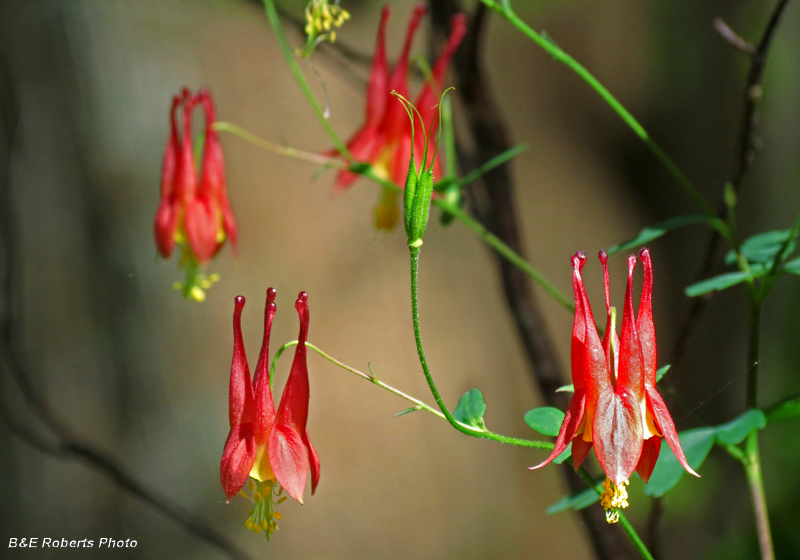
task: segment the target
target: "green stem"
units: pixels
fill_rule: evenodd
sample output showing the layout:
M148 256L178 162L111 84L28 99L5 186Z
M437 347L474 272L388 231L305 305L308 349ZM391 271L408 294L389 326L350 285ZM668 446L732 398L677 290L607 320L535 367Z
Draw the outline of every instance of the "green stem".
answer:
M761 551L762 560L775 560L761 466L757 430L753 430L747 437L744 452L745 456L744 467L750 489L757 530ZM757 408L758 373L760 357L760 332L762 300L755 287L750 288L750 319L748 345L747 404L748 408Z
M635 530L622 512L618 510L619 518L619 523L622 528L642 557L647 560L654 560L653 556ZM580 467L578 473L598 494L602 496L603 492L602 486L596 482L584 467Z
M443 419L448 419L443 413L419 400L379 380L370 369L370 375L345 364L331 356L307 341L306 346L316 352L321 356L336 365L408 401L414 404L416 408L427 411ZM472 436L518 446L532 448L553 449L552 443L503 436L486 430L479 430L456 422L462 432ZM284 344L276 353L270 368L270 380L274 380L274 374L278 360L284 351L291 346L297 345L298 341L294 340Z
M746 459L745 463L745 470L752 497L758 535L761 551L762 560L775 560L772 540L761 465L758 444L758 430L753 430L749 435L746 441L745 450Z
M273 0L263 0L266 14L280 45L283 54L296 81L312 110L337 150L347 159L352 162L353 158L346 146L338 137L315 97L296 60L292 50L284 34Z
M574 304L527 261L497 237L489 232L482 224L467 214L458 206L450 203L439 197L433 199L432 204L453 215L500 255L513 264L538 284L564 308L574 314ZM272 152L317 164L331 165L341 169L348 169L369 179L379 185L397 192L402 192L402 189L392 182L375 174L368 164L357 163L349 166L345 163L335 158L328 158L307 152L277 145L261 138L231 123L219 122L214 126L217 130L229 132L258 147Z
M710 218L716 219L716 213L673 161L649 135L643 127L621 103L585 68L548 38L536 32L516 15L513 11L508 0L499 3L494 0L480 0L488 7L500 14L515 27L549 54L557 61L566 65L583 79L622 119L644 143L675 179L683 189Z

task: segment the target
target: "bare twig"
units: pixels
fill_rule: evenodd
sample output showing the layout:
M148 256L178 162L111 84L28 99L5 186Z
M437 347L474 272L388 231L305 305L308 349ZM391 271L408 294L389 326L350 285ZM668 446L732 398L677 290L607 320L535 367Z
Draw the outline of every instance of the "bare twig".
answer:
M1 293L3 310L0 314L0 350L5 370L19 386L26 406L52 433L49 438L42 436L20 422L15 421L5 400L0 401L0 417L14 434L39 451L61 459L80 459L104 475L123 491L138 498L182 527L189 533L215 547L231 558L239 560L250 560L248 556L225 537L181 507L171 502L153 489L145 486L128 473L111 455L85 441L73 432L67 423L57 417L44 396L38 391L26 369L18 336L19 297L16 297L16 283L13 278L19 271L17 248L14 243L15 227L10 185L10 170L19 119L19 110L6 74L0 67L0 105L3 109L1 126L4 133L0 139L0 162L4 166L0 171L0 244L3 259Z
M751 64L745 83L743 110L739 134L739 142L734 174L730 182L735 192L738 191L755 157L758 146L754 133L757 120L756 115L757 106L762 94L762 83L767 57L775 32L789 0L778 0L758 44L754 47L735 33L720 19L715 20L715 27L727 41L750 56ZM686 318L679 329L670 364L676 368L684 356L689 338L713 291L705 295L694 299ZM717 232L712 232L706 248L701 271L696 281L709 277L717 265L717 256L721 239ZM723 202L717 212L720 217L724 216L727 208Z
M484 4L479 3L468 27L468 33L454 59L457 82L456 91L464 104L476 150L475 156L478 162L487 161L510 148L512 144L507 128L489 88L489 80L483 69L481 58L483 39L489 14ZM554 392L563 382L562 373L528 278L505 260L498 259L497 263L502 280L507 304L512 314L530 365L533 379L547 404L564 408L566 404L565 394ZM487 172L472 188L472 207L478 218L489 226L490 230L518 253L522 254L522 244L514 198L514 181L508 163ZM631 552L623 533L614 527L609 527L600 508L586 508L578 512L586 525L597 559L618 559L630 557ZM439 37L445 37L449 31L450 18L462 9L458 0L430 0L433 27ZM563 471L569 487L572 491L584 488L584 484L569 466L565 465ZM482 187L479 193L473 190Z

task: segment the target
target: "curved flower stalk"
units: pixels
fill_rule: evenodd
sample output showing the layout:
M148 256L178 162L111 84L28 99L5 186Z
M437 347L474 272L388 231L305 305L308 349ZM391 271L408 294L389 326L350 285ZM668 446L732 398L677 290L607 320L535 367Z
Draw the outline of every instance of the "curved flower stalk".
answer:
M604 339L600 340L581 275L587 256L580 250L572 258L576 314L574 319L571 352L572 373L574 392L550 457L535 468L544 466L561 454L571 442L574 468L579 469L593 446L599 463L607 478L603 485L605 491L601 501L610 524L619 520L618 510L627 506L627 481L635 470L647 483L657 460L662 438L666 440L681 465L691 474L699 476L688 464L670 414L656 388L657 353L652 308L653 274L649 251L644 247L639 254L645 269L643 290L637 318L634 312L632 297L633 273L637 260L633 254L628 257L628 278L623 311L621 338L615 331L616 310L610 305L609 278L606 251L600 251L599 257L603 267L607 317L607 326Z
M423 161L423 137L412 137L411 127L403 105L391 96L393 92L404 98L408 98L408 78L410 49L420 23L426 12L425 3L420 3L415 8L409 22L402 51L391 73L388 68L385 44L386 28L392 10L386 5L383 9L378 30L376 47L367 85L365 123L347 143L347 148L356 161L371 164L377 176L403 186L408 172L408 163L413 153L420 169L424 169L432 162L434 178L442 177L441 165L438 160ZM432 129L437 119L436 102L443 89L441 85L450 60L466 32L466 15L458 14L451 19L451 34L447 44L435 63L430 78L423 87L415 104L419 108L423 130ZM378 205L375 210L375 228L383 230L392 230L399 219L398 193L390 189L384 188ZM358 174L344 169L338 173L335 184L335 191L342 192L358 178ZM330 154L336 154L337 150L331 150Z
M254 507L245 526L257 533L264 529L267 539L275 532L280 514L273 511L273 494L279 497L283 489L301 505L309 467L311 471L311 492L315 492L320 476L320 460L309 439L306 427L308 415L309 389L306 348L309 320L307 293L301 291L295 304L300 320L300 332L292 366L277 412L272 395L269 368L269 341L272 322L277 308L275 303L276 291L269 287L266 300L264 335L254 377L251 381L241 330L241 314L245 304L244 296L236 296L233 320L234 332L234 349L231 370L229 397L229 415L230 431L224 448L220 469L221 483L228 501L238 493L249 499L241 490L250 476Z
M154 230L157 250L164 259L169 259L177 243L181 249L180 267L186 269L186 282L175 287L182 289L185 295L201 302L205 297L204 289L218 279L217 275L206 276L198 274L199 266L207 264L219 251L228 238L236 251L237 228L227 195L224 161L221 145L216 130L212 127L216 121L215 107L210 91L204 88L194 95L185 87L180 94L173 96L170 117L170 135L165 149L162 170L159 206L155 215ZM196 169L191 126L192 114L196 106L202 106L205 116L204 148L199 178ZM182 106L182 132L178 132L176 114Z

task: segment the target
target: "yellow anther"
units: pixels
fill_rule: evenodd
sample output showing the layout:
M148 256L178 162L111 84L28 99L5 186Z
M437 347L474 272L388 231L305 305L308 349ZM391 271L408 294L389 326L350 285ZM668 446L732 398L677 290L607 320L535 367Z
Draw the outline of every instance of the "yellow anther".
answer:
M267 522L266 520L262 523L262 527L265 531L269 529L270 524L268 520Z
M260 493L256 492L254 495L255 502L257 503L261 503L263 499L263 497Z
M278 499L277 504L280 504L287 500L287 497L285 496Z
M221 277L220 278L220 274L216 273L212 273L208 278L210 282L215 283L219 281Z
M246 499L250 499L244 491L240 491L239 494L240 495L244 498Z
M334 43L336 39L336 33L335 31L331 31L329 35L331 44L332 43Z
M191 288L190 294L193 299L198 302L203 302L206 298L206 293L200 286L195 286Z
M253 492L255 491L256 487L255 481L251 479L250 481L249 488L250 486L250 491Z
M278 520L280 520L282 519L282 515L278 512L274 512L273 515L274 518Z
M607 477L602 485L604 490L601 496L601 504L606 512L607 523L617 523L619 520L619 510L628 507L628 494L626 488L630 482L626 480L617 485Z

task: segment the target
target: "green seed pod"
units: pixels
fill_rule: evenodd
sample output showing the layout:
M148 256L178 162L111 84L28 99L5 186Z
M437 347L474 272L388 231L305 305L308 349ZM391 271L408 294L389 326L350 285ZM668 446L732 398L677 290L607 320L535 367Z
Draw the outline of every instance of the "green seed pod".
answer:
M418 180L413 152L413 147L409 165L409 169L406 182L403 201L404 209L404 226L408 237L410 238L412 234L411 224L412 220L412 209Z
M411 214L411 219L409 239L409 245L420 246L428 222L432 195L433 191L433 175L432 168L421 172L416 188Z

